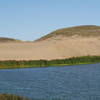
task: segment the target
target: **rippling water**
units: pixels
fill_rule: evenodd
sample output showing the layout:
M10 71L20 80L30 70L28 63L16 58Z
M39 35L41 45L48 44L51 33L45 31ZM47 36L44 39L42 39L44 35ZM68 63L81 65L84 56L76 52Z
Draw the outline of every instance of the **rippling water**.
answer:
M30 98L34 98L42 100L100 100L100 64L92 64L90 65L85 65L73 66L57 67L39 68L35 68L17 69L4 69L0 70L0 93L5 93L16 94L22 96L28 97Z

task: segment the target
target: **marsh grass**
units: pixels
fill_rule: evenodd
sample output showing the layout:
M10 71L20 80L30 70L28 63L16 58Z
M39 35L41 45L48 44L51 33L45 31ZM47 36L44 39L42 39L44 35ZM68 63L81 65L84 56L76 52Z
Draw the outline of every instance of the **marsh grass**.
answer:
M99 63L100 61L100 56L84 56L80 57L76 57L65 59L50 60L31 60L27 61L23 60L23 61L10 60L4 61L0 61L0 66L1 70L3 68L27 68L38 67L42 67L57 66L61 66L72 65L87 64Z
M31 99L24 98L19 96L8 94L0 94L0 100L29 100Z

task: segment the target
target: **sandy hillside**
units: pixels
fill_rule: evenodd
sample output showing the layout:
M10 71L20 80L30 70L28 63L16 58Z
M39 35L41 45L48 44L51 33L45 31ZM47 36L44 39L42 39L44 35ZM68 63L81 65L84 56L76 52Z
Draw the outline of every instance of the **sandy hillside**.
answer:
M99 35L94 36L90 35L91 36L83 36L75 34L75 35L70 36L58 35L55 36L55 35L51 37L46 39L33 42L9 42L11 43L5 42L3 43L2 41L0 44L0 60L35 60L44 59L48 60L53 59L62 59L71 57L84 56L91 55L95 55L100 56L100 37Z

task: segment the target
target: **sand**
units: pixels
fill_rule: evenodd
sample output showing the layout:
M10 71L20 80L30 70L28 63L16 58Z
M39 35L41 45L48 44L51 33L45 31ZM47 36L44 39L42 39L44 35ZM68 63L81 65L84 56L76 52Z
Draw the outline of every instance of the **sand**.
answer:
M12 43L14 42L6 43L0 43L0 60L38 60L43 59L47 60L56 59L63 59L71 57L85 56L89 55L92 56L97 55L95 56L100 56L100 38L98 37L82 37L78 36L68 37L64 37L60 36L55 38L55 37L44 41L30 42L26 42Z

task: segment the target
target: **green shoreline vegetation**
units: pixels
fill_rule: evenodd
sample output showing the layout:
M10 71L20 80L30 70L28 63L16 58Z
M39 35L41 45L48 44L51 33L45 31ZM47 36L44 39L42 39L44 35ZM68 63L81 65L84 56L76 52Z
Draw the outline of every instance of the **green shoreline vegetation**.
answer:
M8 68L6 69L11 68L27 68L42 67L56 66L60 66L73 65L87 64L91 64L98 63L100 62L100 56L83 56L81 57L75 57L66 59L52 60L31 60L27 61L23 60L23 61L10 60L4 61L0 61L0 67L1 69L5 69Z

